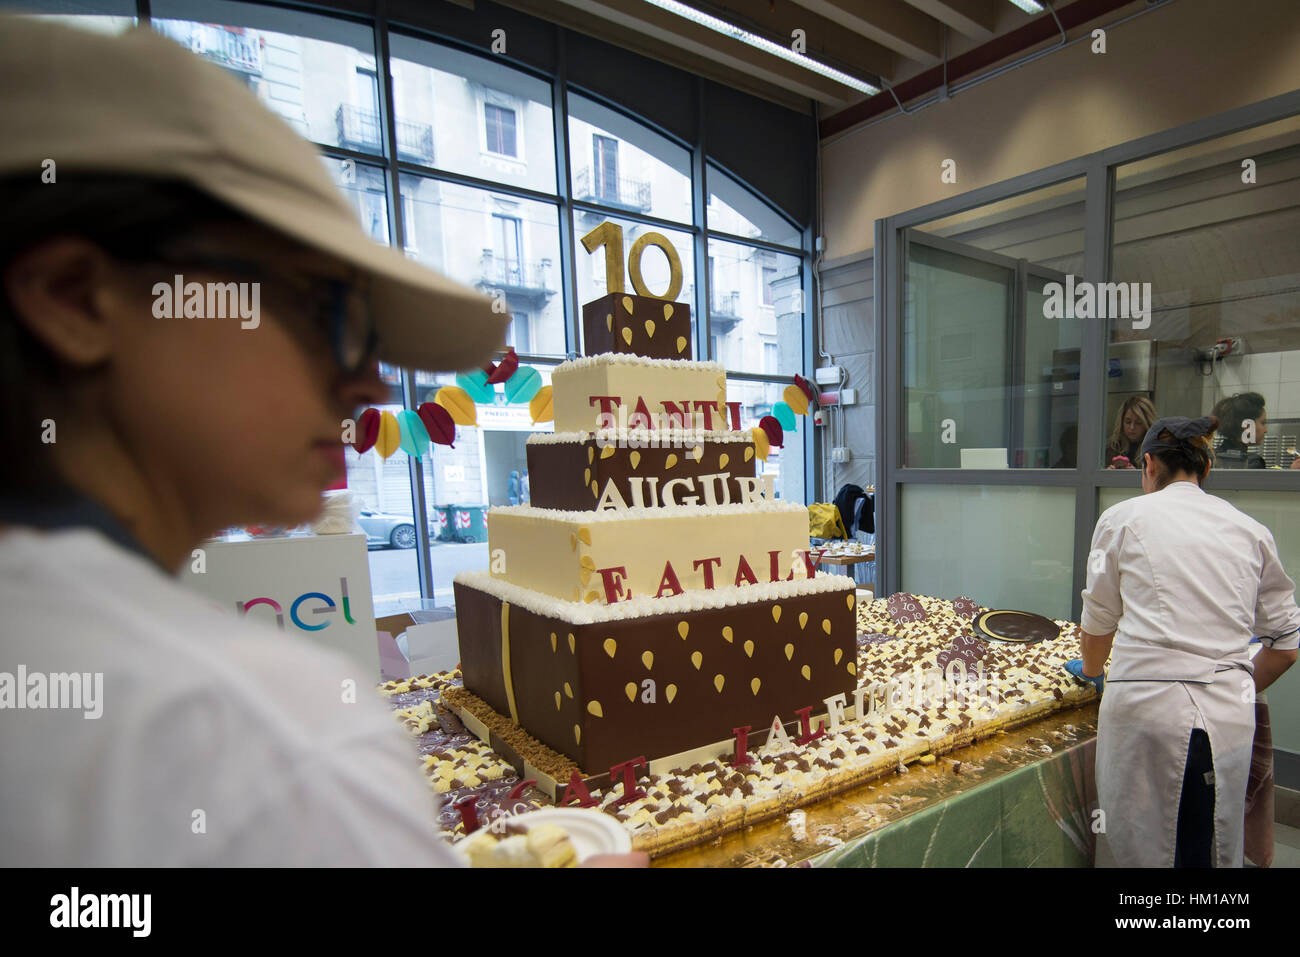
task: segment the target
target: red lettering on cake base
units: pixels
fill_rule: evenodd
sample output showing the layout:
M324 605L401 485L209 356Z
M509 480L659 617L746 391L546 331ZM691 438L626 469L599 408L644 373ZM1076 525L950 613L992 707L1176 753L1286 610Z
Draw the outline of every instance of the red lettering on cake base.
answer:
M716 403L703 400L697 400L692 403L696 412L698 413L702 412L704 419L704 428L707 430L713 430L713 420L712 415L716 408Z
M665 401L661 402L668 427L683 429L689 429L691 421L691 402L687 400L680 403Z
M735 586L740 586L743 582L749 584L757 584L757 578L742 554L739 558L735 580L734 582Z
M670 561L666 561L664 570L658 590L655 596L657 598L662 597L666 589L670 589L672 595L679 595L684 591L674 570Z
M714 565L720 567L722 561L721 557L715 557L698 560L693 563L693 568L702 571L705 589L714 589Z
M559 803L560 806L567 806L575 797L581 807L592 807L598 804L592 797L576 767L571 773L570 779Z
M628 427L633 428L654 429L653 420L643 397L638 397L634 411L629 419ZM640 419L641 425L637 424Z
M614 807L620 807L632 801L645 796L645 792L636 786L635 767L644 766L648 769L648 764L645 756L639 756L630 760L615 765L610 768L610 776L611 784L618 776L619 772L622 772L623 787L623 796L614 802Z
M778 582L782 580L779 572L781 554L779 550L768 551L770 568L770 582Z
M741 428L740 419L742 402L738 401L727 402L725 406L729 409L731 429L738 432Z
M747 744L748 734L752 727L748 726L732 729L735 736L735 751L729 762L732 766L738 767L752 764L753 760L747 752Z
M824 721L818 721L818 729L814 734L811 729L811 717L812 705L794 711L800 720L801 733L795 743L800 746L804 746L823 737L827 733Z
M626 566L617 566L596 570L601 576L607 603L612 604L632 597L629 589L625 594L623 582L627 575Z
M477 799L476 795L465 798L453 805L460 814L465 834L473 834L480 826L475 805Z
M589 399L589 405L599 405L601 417L615 418L614 408L621 404L621 399L617 396L591 396Z
M524 789L531 785L537 784L536 779L525 779L518 782L508 793L507 800L518 800L522 799L522 793Z

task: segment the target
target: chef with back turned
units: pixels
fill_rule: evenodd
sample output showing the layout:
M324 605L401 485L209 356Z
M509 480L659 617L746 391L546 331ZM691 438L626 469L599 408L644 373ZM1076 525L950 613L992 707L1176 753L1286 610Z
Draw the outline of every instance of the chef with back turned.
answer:
M1255 697L1296 662L1300 623L1294 584L1282 568L1273 536L1263 525L1202 488L1214 462L1211 443L1217 419L1171 417L1155 421L1140 446L1144 494L1107 509L1098 520L1092 541L1081 623L1083 656L1065 665L1071 673L1105 691L1099 714L1096 773L1101 822L1096 863L1132 867L1237 867L1243 864L1245 801L1255 727ZM1252 660L1251 643L1256 636L1261 646Z

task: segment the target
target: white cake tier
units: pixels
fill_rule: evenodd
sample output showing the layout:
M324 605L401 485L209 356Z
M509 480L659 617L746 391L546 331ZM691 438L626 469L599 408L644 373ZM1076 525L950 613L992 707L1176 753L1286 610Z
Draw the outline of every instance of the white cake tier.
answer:
M564 511L522 506L492 508L488 517L490 570L494 578L563 600L611 604L647 596L661 598L687 592L808 578L808 518L805 506L780 501L720 506L672 506L601 511Z
M723 368L719 363L645 358L633 355L609 353L565 362L553 370L551 380L553 392L554 424L555 432L592 432L600 428L660 429L667 426L670 416L676 416L676 428L727 431L738 411L726 409L726 380ZM647 424L638 415L639 409L650 416ZM684 421L681 416L694 416Z

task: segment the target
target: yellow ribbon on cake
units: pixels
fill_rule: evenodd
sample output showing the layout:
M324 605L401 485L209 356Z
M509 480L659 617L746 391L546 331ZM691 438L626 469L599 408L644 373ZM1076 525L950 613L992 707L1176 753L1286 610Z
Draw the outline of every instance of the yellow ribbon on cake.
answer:
M503 600L501 608L501 656L504 687L506 695L512 723L517 726L519 722L513 684L510 657L509 630L509 603Z

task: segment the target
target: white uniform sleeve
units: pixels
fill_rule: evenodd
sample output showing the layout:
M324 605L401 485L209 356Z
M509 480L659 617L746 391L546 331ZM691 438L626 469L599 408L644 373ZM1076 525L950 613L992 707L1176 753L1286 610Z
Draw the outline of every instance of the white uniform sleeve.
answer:
M1088 559L1087 584L1082 593L1083 607L1080 623L1081 630L1094 635L1105 635L1114 632L1123 610L1120 588L1119 560L1123 531L1112 524L1107 514L1103 513L1095 528Z
M1261 578L1257 596L1254 631L1266 647L1282 650L1293 650L1300 647L1300 612L1295 599L1295 585L1282 567L1272 535L1265 530L1261 546L1262 560Z

